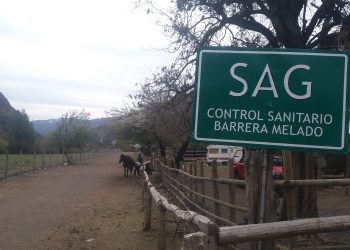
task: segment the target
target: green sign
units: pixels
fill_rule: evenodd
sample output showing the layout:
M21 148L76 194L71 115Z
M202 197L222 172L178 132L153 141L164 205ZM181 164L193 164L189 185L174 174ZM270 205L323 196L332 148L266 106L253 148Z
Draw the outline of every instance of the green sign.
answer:
M234 50L207 48L199 52L197 58L194 117L194 140L212 143L239 145L254 147L280 148L300 150L347 152L348 124L347 100L348 56L345 52L329 51L295 50L239 49Z

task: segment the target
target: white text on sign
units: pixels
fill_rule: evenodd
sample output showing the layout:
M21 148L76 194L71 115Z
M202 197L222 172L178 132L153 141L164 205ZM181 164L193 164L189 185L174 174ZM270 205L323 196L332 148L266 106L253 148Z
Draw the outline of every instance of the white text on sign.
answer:
M309 65L300 64L299 65L295 65L288 69L284 76L284 88L286 92L291 98L296 99L306 99L311 97L311 88L312 82L304 81L300 84L306 87L305 94L301 95L294 93L290 89L289 84L289 80L292 73L297 70L304 70L309 71L310 69ZM278 93L276 89L272 74L270 68L268 64L266 64L265 68L260 77L252 94L252 97L256 97L259 91L272 91L274 97L278 99ZM242 91L238 92L230 91L229 94L236 97L242 96L246 94L248 90L248 86L247 81L243 78L237 75L235 71L237 67L242 67L247 68L249 64L243 63L235 63L230 69L230 73L232 77L243 85ZM266 87L261 86L266 76L269 78L270 86Z

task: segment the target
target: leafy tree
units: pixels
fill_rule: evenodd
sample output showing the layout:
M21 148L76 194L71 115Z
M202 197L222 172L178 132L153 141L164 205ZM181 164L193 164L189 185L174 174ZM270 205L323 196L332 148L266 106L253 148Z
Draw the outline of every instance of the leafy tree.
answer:
M194 55L199 47L209 45L255 47L315 48L338 37L339 28L342 22L347 22L349 15L349 0L245 0L181 0L173 1L168 13L158 8L149 0L139 2L147 5L149 11L160 15L162 20L165 33L169 35L171 42L168 50L181 52L178 58L186 59ZM163 20L168 20L167 24Z
M0 147L2 151L6 148L8 150L12 153L17 153L21 152L25 153L32 152L35 141L35 133L32 125L27 114L26 114L24 110L22 111L15 110L10 104L6 97L0 92L0 141L1 146Z
M27 114L23 111L16 111L9 117L8 126L5 132L7 132L8 148L9 152L15 153L24 152L22 153L32 152L34 146L35 140L35 132Z
M61 147L62 151L66 158L68 163L71 163L71 159L69 158L69 154L73 148L78 148L80 149L86 146L89 139L89 130L88 126L89 114L83 110L81 111L73 110L62 115L62 116L57 123L57 128L54 134L55 142L56 140L57 145Z
M190 132L193 91L191 87L192 80L190 75L182 76L171 68L163 67L160 73L154 75L143 84L140 84L141 88L137 94L133 96L134 104L132 108L121 110L114 110L114 116L119 116L118 123L125 136L132 134L136 140L144 145L158 145L162 156L165 157L165 147L176 148L184 148L180 150L182 155L186 149L190 139ZM168 84L177 78L177 83L182 83L181 90L179 90L177 85L171 86ZM179 156L178 161L183 157Z
M125 107L121 109L113 108L108 114L113 117L114 123L113 127L114 135L118 140L118 145L122 147L126 147L130 144L137 143L135 142L142 144L144 148L146 147L148 152L156 142L156 135L148 127L143 124L145 121L145 117L139 109L129 107Z
M55 152L60 149L60 145L57 141L56 132L58 131L55 131L43 136L43 135L38 134L36 140L35 149L37 152L48 153L52 150L55 150Z

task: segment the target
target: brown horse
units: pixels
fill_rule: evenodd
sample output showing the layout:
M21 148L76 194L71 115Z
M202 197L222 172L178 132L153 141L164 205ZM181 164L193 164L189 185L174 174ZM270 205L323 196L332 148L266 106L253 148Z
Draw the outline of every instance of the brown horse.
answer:
M135 162L130 156L122 154L120 156L119 163L123 163L124 171L124 176L128 177L129 171L132 172L133 169L135 165Z

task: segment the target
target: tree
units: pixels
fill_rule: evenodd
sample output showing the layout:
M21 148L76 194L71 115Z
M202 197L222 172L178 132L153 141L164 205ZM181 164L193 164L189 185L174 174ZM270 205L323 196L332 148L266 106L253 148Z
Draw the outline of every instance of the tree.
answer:
M199 47L208 45L256 47L315 48L339 35L338 30L343 20L349 19L349 0L343 0L238 0L180 0L174 1L171 10L167 13L157 8L153 5L152 1L140 1L148 6L150 12L160 14L162 19L168 19L168 23L164 25L164 31L171 38L170 51L180 50L180 58L184 59L194 55Z
M89 139L89 130L88 126L89 114L83 110L81 111L73 110L62 115L62 116L57 123L57 128L54 134L55 139L56 143L60 146L62 151L65 156L68 164L73 162L69 157L69 154L73 148L77 148L81 149L86 146Z
M166 83L168 82L167 78L171 76L170 71L165 67L160 74L154 75L152 79L147 79L145 84L141 85L140 91L133 97L134 103L133 107L120 110L116 109L112 110L111 115L118 118L117 121L119 134L123 134L126 138L132 138L138 142L149 147L152 145L158 145L162 156L165 157L165 150L166 146L173 148L177 148L185 141L189 142L189 132L191 120L192 92L178 95L175 92L171 93Z
M8 147L9 152L14 153L18 153L22 152L25 153L32 152L35 142L35 132L32 124L29 120L29 118L23 109L22 113L21 111L16 111L10 116L8 122L8 126L6 130L7 135Z
M331 42L336 44L341 24L349 21L349 0L247 0L173 0L167 12L155 6L152 0L139 0L139 4L147 7L147 12L155 14L159 19L158 23L163 25L164 32L169 38L169 46L167 50L178 54L171 69L181 75L186 75L192 71L198 49L204 46L256 47L293 48L306 48L311 49L320 47ZM178 75L167 84L177 90L182 90L182 85L177 80L180 76Z
M58 146L56 140L55 131L44 136L40 135L42 134L37 135L35 147L36 152L47 153L49 153L52 148L58 149L57 148Z
M148 13L153 13L159 16L159 23L163 23L164 33L168 35L170 42L167 50L179 53L172 68L182 75L186 74L193 69L196 54L199 49L204 46L261 47L286 48L323 48L339 41L339 32L341 24L349 22L349 0L343 0L209 0L181 0L173 1L168 12L156 7L152 0L139 1L146 6ZM314 174L310 153L292 152L293 167L297 168L296 173L298 178L313 178ZM300 189L299 197L300 204L297 216L317 216L317 204L309 201L315 201L316 190ZM179 76L167 85L172 86L177 90L181 92L181 83L176 83Z
M154 131L162 156L165 157L165 147L167 146L175 149L180 148L176 157L177 163L181 160L190 140L190 133L192 116L193 82L193 75L188 70L187 74L183 74L172 67L162 67L159 73L154 74L152 78L146 79L145 83L141 85L141 89L134 97L135 105L147 119L144 119L143 127L147 127L150 131Z

